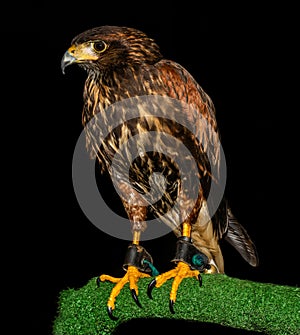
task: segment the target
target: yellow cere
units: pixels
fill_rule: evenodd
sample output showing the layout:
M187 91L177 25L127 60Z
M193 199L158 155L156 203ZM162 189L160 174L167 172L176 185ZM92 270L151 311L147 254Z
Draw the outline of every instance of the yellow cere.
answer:
M72 45L68 50L68 52L74 57L75 57L77 61L90 60L97 60L98 58L98 56L91 47L90 43L82 43L84 44L76 45L78 46Z

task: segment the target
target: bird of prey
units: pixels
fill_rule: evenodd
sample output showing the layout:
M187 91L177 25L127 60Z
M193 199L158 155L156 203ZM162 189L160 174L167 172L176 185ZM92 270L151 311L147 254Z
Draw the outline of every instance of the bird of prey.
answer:
M224 264L220 244L221 239L228 241L251 266L258 266L258 258L255 246L244 227L237 220L230 209L227 199L223 195L215 211L211 212L208 203L213 183L218 183L220 164L220 155L219 132L216 119L214 104L208 95L185 68L176 62L164 58L157 43L145 33L134 28L114 26L100 26L82 32L73 39L61 62L62 71L71 64L77 64L87 72L83 95L84 100L82 120L86 136L86 146L92 157L96 157L102 171L107 171L115 180L114 185L120 195L130 223L128 229L132 231L132 240L128 247L124 262L125 275L122 279L103 274L99 276L98 282L107 280L115 283L107 303L108 315L114 320L115 301L120 291L128 282L134 301L141 307L138 297L138 278L153 277L148 286L148 294L151 299L153 287L159 287L168 280L173 279L169 303L170 312L174 313L174 305L178 288L183 278L194 277L202 284L201 273L224 273ZM175 266L171 270L161 274L156 273L152 258L142 245L142 237L154 218L160 219L161 224L169 226L177 236L176 253L173 260ZM151 189L157 190L151 200L142 198L143 194L151 193ZM110 131L99 144L103 125ZM121 150L123 144L131 138L136 138L126 150ZM122 171L129 167L130 178L122 178ZM121 114L124 120L117 126L112 125ZM181 172L182 164L186 164L186 179ZM188 155L180 146L181 142L191 155ZM112 170L112 162L117 155L115 167ZM133 117L126 115L134 109ZM153 150L149 150L149 142L153 145ZM160 199L155 198L155 194L161 194ZM170 136L176 140L171 141Z

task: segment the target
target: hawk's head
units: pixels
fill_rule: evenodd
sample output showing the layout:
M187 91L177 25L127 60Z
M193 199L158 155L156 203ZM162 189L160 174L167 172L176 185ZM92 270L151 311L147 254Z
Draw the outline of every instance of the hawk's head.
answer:
M152 64L160 60L162 56L156 43L144 33L133 28L110 26L102 26L85 31L74 38L69 49L64 55L61 64L63 74L66 66L77 63L89 71L96 71L113 70L120 67L133 66L145 63Z

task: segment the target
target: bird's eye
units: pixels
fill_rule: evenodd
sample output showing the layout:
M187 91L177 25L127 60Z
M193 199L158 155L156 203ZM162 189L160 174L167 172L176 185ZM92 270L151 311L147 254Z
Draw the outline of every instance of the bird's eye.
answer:
M100 53L105 51L107 47L107 44L103 41L96 41L98 42L93 42L92 45L93 48L96 52Z

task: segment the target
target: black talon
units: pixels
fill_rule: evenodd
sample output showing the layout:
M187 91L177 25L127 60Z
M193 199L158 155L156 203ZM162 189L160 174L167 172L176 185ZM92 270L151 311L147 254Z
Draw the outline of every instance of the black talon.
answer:
M174 302L174 300L170 300L169 303L169 308L171 313L174 314L175 314L174 307L175 300Z
M118 318L113 315L112 311L113 311L111 307L109 306L107 306L107 311L109 316L111 320L115 320L114 321L118 319Z
M198 279L200 287L202 286L202 278L200 274L198 274Z
M135 289L131 289L131 294L136 304L141 308L142 308L142 306L139 301L136 293Z
M98 276L96 281L97 287L100 287L100 278Z
M156 284L156 279L154 278L149 284L147 290L147 294L150 299L153 299L152 295L152 291Z

